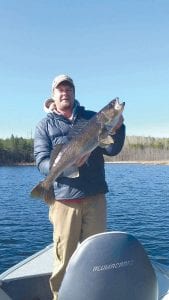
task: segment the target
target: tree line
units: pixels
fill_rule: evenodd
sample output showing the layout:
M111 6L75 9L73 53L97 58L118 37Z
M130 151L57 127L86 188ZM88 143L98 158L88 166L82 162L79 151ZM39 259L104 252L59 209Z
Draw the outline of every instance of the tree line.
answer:
M150 161L165 160L169 160L169 138L140 137L138 136L127 136L125 142L124 146L121 152L116 157L111 157L105 156L105 161ZM4 139L0 139L0 165L25 164L34 163L33 148L33 139L27 139L20 137L16 137L13 135L10 136L12 137Z
M152 137L132 136L127 136L125 140L125 142L124 146L122 150L117 156L113 157L106 157L105 160L110 161L164 161L169 160L169 138L156 138Z
M13 135L12 134L10 138L2 139L0 139L0 165L7 165L18 164L23 163L21 164L33 163L34 160L33 155L33 139L27 139L20 137L16 137Z

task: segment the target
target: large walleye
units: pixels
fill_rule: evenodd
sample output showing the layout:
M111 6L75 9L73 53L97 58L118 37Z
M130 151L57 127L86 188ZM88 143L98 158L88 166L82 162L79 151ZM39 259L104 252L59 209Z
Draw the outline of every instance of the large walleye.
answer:
M57 147L52 156L51 163L51 167L48 176L36 186L32 189L31 196L33 197L44 198L48 202L50 202L50 198L53 193L53 184L56 179L64 172L76 164L76 162L86 155L92 151L98 146L104 147L113 142L112 134L113 130L116 126L123 111L125 103L120 103L118 98L116 98L108 103L108 104L90 119L80 131L77 136L76 135L66 144L61 147L59 153Z

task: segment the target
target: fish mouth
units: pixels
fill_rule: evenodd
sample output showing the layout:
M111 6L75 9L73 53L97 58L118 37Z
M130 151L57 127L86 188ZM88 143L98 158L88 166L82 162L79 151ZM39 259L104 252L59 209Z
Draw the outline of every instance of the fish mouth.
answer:
M125 104L125 102L120 103L120 101L118 97L114 99L109 103L109 107L108 108L110 109L115 108L113 109L119 110L123 108L124 108Z

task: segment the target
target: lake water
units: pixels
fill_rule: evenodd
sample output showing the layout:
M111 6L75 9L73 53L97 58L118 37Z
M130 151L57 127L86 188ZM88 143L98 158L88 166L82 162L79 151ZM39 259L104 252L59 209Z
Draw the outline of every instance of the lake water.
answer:
M109 187L109 192L107 195L108 208L107 223L108 230L126 231L139 239L151 259L169 265L169 166L159 165L119 164L106 164L106 176ZM52 227L48 219L48 207L43 201L30 198L29 194L33 186L42 178L35 166L18 166L16 167L0 167L0 273L46 246L52 242Z

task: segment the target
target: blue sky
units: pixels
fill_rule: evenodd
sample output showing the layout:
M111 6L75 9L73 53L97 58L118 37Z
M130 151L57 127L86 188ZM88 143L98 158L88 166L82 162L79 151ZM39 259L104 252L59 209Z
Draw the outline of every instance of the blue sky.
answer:
M51 96L51 83L54 77L59 74L68 74L73 78L76 85L76 97L86 108L98 111L113 98L117 96L126 103L124 117L128 135L163 137L169 137L169 0L85 0L65 0L59 1L55 0L1 0L0 21L0 99L1 106L0 113L0 138L10 137L11 134L28 138L33 135L36 124L44 116L43 105L44 99Z

